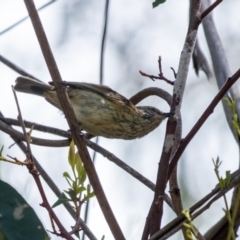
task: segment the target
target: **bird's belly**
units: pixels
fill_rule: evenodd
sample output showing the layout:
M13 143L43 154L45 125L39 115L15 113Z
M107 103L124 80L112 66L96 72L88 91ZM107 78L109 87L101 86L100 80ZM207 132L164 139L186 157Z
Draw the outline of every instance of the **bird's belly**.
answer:
M139 134L139 125L129 114L121 113L115 110L114 106L107 104L98 104L98 106L94 105L87 107L79 107L83 105L73 105L73 109L75 113L76 117L80 124L83 129L90 134L97 136L102 136L107 138L111 138L132 139L137 138Z

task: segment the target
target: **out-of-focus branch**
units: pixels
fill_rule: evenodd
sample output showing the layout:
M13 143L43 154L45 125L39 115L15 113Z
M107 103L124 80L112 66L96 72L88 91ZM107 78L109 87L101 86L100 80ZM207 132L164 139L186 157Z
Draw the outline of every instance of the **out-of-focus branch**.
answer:
M202 70L206 75L208 79L210 79L212 75L211 72L208 61L203 52L201 49L198 39L197 39L193 53L192 57L193 61L193 65L197 76L199 75L199 71Z
M100 80L99 78L100 84L103 84L103 80L104 66L104 56L106 40L107 29L108 21L109 5L109 0L106 0L105 3L104 20L104 25L103 29L101 45L100 62Z
M193 65L196 73L198 76L199 70L202 70L206 75L208 79L212 76L212 75L207 59L201 49L198 39L197 39L195 47L193 53L192 57L193 61ZM213 4L206 9L201 15L201 19L203 19L215 8L223 1L221 0L216 0ZM191 0L190 0L190 4L191 4Z
M223 86L225 82L232 74L224 50L215 25L213 20L212 13L204 18L202 22L204 31L209 49L211 56L214 70L219 90ZM230 109L224 101L222 101L225 113L226 118L230 128L238 144L239 144L238 137L234 128L232 124L232 115ZM236 101L237 113L240 120L240 100L238 87L234 84L229 91L231 97ZM210 0L202 0L202 11L203 11L210 6ZM226 93L224 97L228 97L228 93Z
M212 60L215 74L219 90L223 85L228 77L232 75L225 52L224 50L219 36L213 19L213 15L209 14L208 16L204 18L203 23L203 27ZM205 236L208 239L214 240L219 239L227 239L228 229L228 222L225 216L217 222L213 227L209 229ZM223 106L225 114L228 124L239 147L240 147L239 137L232 123L232 119L233 117L230 109L225 101L222 101ZM228 93L226 93L224 97L228 97L230 95L232 99L236 102L236 112L238 116L238 119L240 119L240 96L238 87L235 83L230 89ZM205 12L210 5L211 4L210 0L202 0L202 12ZM240 223L240 211L238 211L238 214L234 223L234 228L236 232L239 227ZM233 207L234 199L236 199L236 190L234 190L232 198L232 203L231 210Z
M40 81L40 80L35 77L32 75L28 73L24 70L12 62L1 55L0 56L0 61L10 68L15 71L21 75L29 77Z
M18 21L12 25L8 27L0 32L0 36L4 34L20 24L29 18L29 16L27 16L23 18ZM57 0L52 0L50 1L39 8L36 10L40 11L42 10L56 1Z

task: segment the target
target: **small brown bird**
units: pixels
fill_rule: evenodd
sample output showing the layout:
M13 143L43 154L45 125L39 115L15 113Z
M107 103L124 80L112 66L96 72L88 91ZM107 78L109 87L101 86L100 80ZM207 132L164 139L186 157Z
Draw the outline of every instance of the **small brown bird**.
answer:
M108 138L126 139L128 140L143 137L160 125L163 120L173 114L170 113L164 113L153 107L147 106L136 106L128 99L106 86L88 83L70 82L64 82L72 106L77 119L82 129L86 131L86 132L95 136L102 136ZM16 79L16 83L14 87L16 91L32 94L44 97L47 101L62 111L54 86L26 77L21 76Z

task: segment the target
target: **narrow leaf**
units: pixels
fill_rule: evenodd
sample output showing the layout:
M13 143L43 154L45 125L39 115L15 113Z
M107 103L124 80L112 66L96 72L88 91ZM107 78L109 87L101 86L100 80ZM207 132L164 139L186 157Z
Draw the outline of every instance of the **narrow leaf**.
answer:
M58 199L52 206L52 208L53 208L66 202L71 201L71 199L67 198L67 197L63 192Z

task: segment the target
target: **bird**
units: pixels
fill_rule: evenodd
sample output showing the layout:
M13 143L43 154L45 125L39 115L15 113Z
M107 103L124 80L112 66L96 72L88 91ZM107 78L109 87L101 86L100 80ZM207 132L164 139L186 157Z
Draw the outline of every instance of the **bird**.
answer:
M94 136L100 136L112 139L121 139L130 140L143 137L159 126L163 120L172 115L172 112L165 113L152 106L136 106L128 99L107 86L82 82L64 82L63 83L66 87L66 91L68 95L70 102L81 129ZM56 91L54 86L25 76L20 76L16 78L14 89L19 92L27 93L43 97L48 102L57 108L63 110L58 99Z

